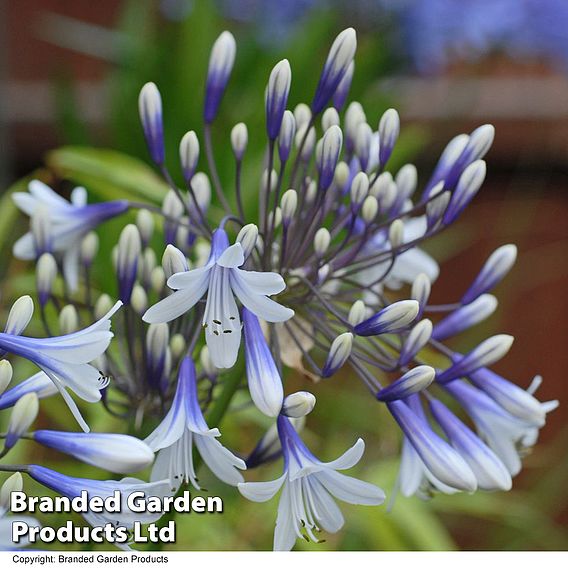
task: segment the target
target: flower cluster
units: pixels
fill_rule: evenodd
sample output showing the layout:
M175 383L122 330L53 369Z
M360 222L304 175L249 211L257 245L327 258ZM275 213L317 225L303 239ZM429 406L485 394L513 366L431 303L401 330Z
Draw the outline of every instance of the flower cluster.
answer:
M356 35L351 27L340 33L331 47L310 105L302 103L288 111L293 76L287 59L278 63L268 77L265 100L267 150L257 197L242 185L242 167L246 160L248 130L241 122L229 134L237 173L232 180L222 180L214 159L213 126L220 109L237 54L232 34L223 32L213 46L206 83L203 123L204 160L197 134L190 130L179 143L180 187L166 165L161 95L155 83L145 84L139 96L140 117L150 156L170 187L161 207L121 201L88 205L84 189L74 189L69 203L40 181L31 182L28 193L15 194L16 203L31 219L30 231L14 245L15 256L36 261L37 295L47 339L22 336L32 316L33 302L28 296L18 299L0 336L2 354L31 360L41 371L0 395L0 409L13 408L3 456L23 437L114 473L142 470L153 462L148 492L176 491L187 482L199 491L198 468L202 462L217 477L253 501L267 501L282 489L273 548L290 550L299 536L318 542L320 531L338 532L344 519L334 499L354 504L380 505L386 496L378 486L338 473L360 462L365 446L362 439L335 461L325 463L316 458L300 438L301 430L316 401L310 392L285 393L285 367L318 382L343 371L369 389L370 412L388 411L402 432L402 455L397 487L403 495L508 490L555 402L540 403L534 396L539 377L526 391L489 369L511 348L512 336L491 336L465 354L452 350L444 342L488 318L498 306L492 292L514 264L517 248L509 243L497 249L473 277L470 287L445 304L430 303L431 288L440 273L438 263L421 248L422 243L453 224L478 192L486 175L485 155L493 142L494 128L489 124L452 138L420 193L416 168L410 163L391 173L388 165L400 132L398 112L390 108L371 126L360 103L346 103L354 70ZM221 443L217 424L246 375L251 403L274 423L251 452L234 453ZM97 256L98 238L92 229L129 209L136 210L136 222L124 226L112 255L119 302L95 291L89 269ZM126 492L143 482L76 480L38 465L4 466L0 469L21 471L65 496L83 487L100 496L118 487ZM38 400L61 393L84 432L28 431L38 411ZM71 393L90 404L100 400L108 411L148 435L144 442L123 434L91 433ZM268 482L246 482L242 472L282 457L283 476ZM5 360L0 365L0 385L4 391L11 379L11 365ZM52 333L46 311L56 308L61 335ZM119 310L119 334L111 347L110 318ZM81 330L81 317L97 321ZM88 521L99 524L106 519L90 516Z

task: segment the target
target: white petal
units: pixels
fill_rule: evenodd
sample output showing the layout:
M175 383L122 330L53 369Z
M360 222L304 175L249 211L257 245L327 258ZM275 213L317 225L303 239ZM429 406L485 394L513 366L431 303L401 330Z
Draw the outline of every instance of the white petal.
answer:
M109 331L93 331L87 334L73 334L42 340L36 340L32 343L37 347L38 352L43 355L64 363L77 364L87 363L92 361L102 354L107 348L114 334Z
M295 525L298 523L294 516L292 504L292 494L290 483L285 483L283 489L279 504L275 530L273 547L275 551L290 551L294 546L296 539L296 532Z
M340 457L330 462L324 463L326 467L337 470L343 470L351 468L359 462L365 450L365 444L363 439L359 438L354 445L350 448Z
M284 280L280 274L273 272L264 272L250 271L237 269L239 277L244 286L253 293L267 296L280 293L287 287Z
M340 473L334 470L325 469L315 474L328 491L337 498L344 501L352 504L371 505L379 505L383 503L385 498L385 494L381 489L374 485Z
M80 426L84 432L89 432L90 428L82 416L78 407L75 402L66 390L64 386L58 378L54 375L47 369L43 369L46 373L52 380L59 391L70 410Z
M152 450L156 451L170 446L179 440L184 433L186 426L186 417L184 401L181 393L176 392L172 405L166 416L158 426L144 441Z
M179 317L188 311L200 300L207 290L208 284L208 278L204 277L197 286L176 291L148 309L145 313L142 318L146 323L163 323L168 322Z
M344 518L338 506L328 492L317 478L317 476L309 476L306 480L310 487L312 497L314 501L315 513L318 519L318 524L325 530L330 533L336 533L341 529L344 523Z
M416 451L411 444L405 437L403 442L401 459L399 469L398 480L400 491L405 497L409 497L415 494L419 488L423 478L425 468Z
M207 265L202 267L187 271L179 272L174 274L168 279L167 283L169 287L175 290L179 289L183 289L191 287L201 287L203 279L209 279L209 274L212 268L212 265Z
M29 232L20 237L16 242L13 247L13 255L17 258L21 260L34 260L36 257L36 253L33 235Z
M100 371L91 365L87 364L72 364L68 363L54 362L49 369L42 367L47 374L51 373L56 375L64 386L69 388L82 399L90 403L98 402L101 398L100 389L105 387L106 381L102 378Z
M226 448L215 438L205 435L195 434L195 444L203 460L212 472L222 481L231 485L236 486L243 481L243 477L236 468L246 470L246 466L243 460L235 456L231 451Z
M240 243L235 243L224 250L220 257L217 259L216 263L220 266L225 268L234 269L240 266L244 263L244 254Z
M282 476L272 481L264 482L246 482L238 484L238 488L241 494L248 499L255 502L265 502L273 498L280 489L286 478L287 474L286 471Z
M55 209L62 207L69 208L71 204L52 189L44 183L38 180L32 180L28 186L29 191L37 200L43 204Z
M231 273L231 287L243 305L260 318L270 322L281 322L286 321L294 316L294 311L277 303L263 295L257 294L250 291L240 276L241 271L232 270Z

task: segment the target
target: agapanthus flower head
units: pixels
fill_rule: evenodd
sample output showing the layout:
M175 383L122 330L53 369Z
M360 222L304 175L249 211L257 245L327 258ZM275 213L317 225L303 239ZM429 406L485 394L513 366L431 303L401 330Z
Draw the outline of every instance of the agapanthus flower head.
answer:
M397 485L404 496L508 489L557 401L541 402L534 396L535 385L525 391L488 368L507 353L514 338L501 332L457 353L443 342L487 319L498 308L494 290L515 262L516 247L506 244L491 255L467 289L437 305L432 289L444 271L422 245L454 224L482 187L487 167L484 159L494 139L494 127L487 124L451 139L424 187L414 164L392 167L401 121L394 108L372 117L358 101L350 101L343 114L355 68L356 33L350 28L340 33L331 47L312 102L288 109L292 70L287 60L279 61L267 78L264 106L258 112L266 118L264 159L256 185L242 177L254 154L247 150L249 129L241 122L230 131L230 154L234 161L234 193L215 164L214 122L234 66L237 45L229 32L222 33L213 46L206 80L203 128L193 124L179 144L179 169L185 187L178 187L165 162L162 102L156 85L146 84L140 95L141 120L151 157L168 186L160 206L118 201L87 206L85 190L77 188L68 202L37 181L30 184L30 194L16 194L16 202L31 218L31 231L16 244L16 254L37 260L36 279L42 320L48 339L22 337L34 309L30 298L18 300L0 337L0 357L10 353L33 361L42 371L10 389L11 365L0 368L0 410L14 406L6 452L17 440L32 439L109 471L123 472L145 467L157 451L149 485L73 479L39 466L23 466L37 481L65 495L75 495L78 483L99 496L115 488L127 491L137 488L169 493L187 482L200 489L194 449L214 475L252 500L266 501L282 489L274 541L276 550L290 550L299 536L318 542L320 529L337 532L344 519L334 499L373 506L382 503L385 495L378 487L338 473L360 461L364 447L362 439L333 463L320 462L297 434L318 410L313 394L304 390L288 392L287 369L324 386L340 374L348 386L357 378L369 392L367 415L388 411L402 432L402 456ZM60 391L82 427L88 429L67 389L89 402L102 401L106 409L139 427L148 419L159 425L143 442L113 433L81 434L43 430L29 434L38 400ZM92 229L130 207L137 209L136 222L125 227L113 252L120 302L96 291L88 277L99 245ZM219 442L217 425L237 393L272 422L255 448L236 455ZM245 482L241 470L257 467L283 456L284 475L272 482ZM112 337L109 319L123 302L118 349L105 352ZM55 306L62 336L53 336L46 311ZM61 299L55 282L61 260L68 285ZM251 218L244 188L258 188ZM133 518L94 518L90 522L132 523ZM100 321L77 332L87 313ZM78 288L77 268L83 268L85 286ZM243 342L243 370L236 366ZM203 132L203 157L200 148L196 132Z

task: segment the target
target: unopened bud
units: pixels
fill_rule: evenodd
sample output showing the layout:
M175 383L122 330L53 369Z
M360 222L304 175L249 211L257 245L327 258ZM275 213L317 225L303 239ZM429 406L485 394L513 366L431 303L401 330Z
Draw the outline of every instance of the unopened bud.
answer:
M240 243L242 248L245 259L248 258L254 249L255 248L258 236L258 228L255 224L251 223L242 227L237 236L236 241ZM271 223L268 225L271 226Z
M23 490L23 479L20 472L16 472L6 479L0 490L0 517L7 511L10 510L10 501L12 492L19 492Z
M166 278L164 270L161 266L156 266L152 272L150 280L152 290L159 294L162 292L166 282Z
M170 244L166 248L162 257L162 265L165 278L167 279L174 274L189 270L187 259L181 250Z
M353 334L349 332L346 332L335 338L332 344L326 361L322 371L322 377L326 378L330 377L338 371L345 363L351 354L353 341Z
M359 172L354 178L352 183L350 192L352 205L360 206L363 202L368 193L369 187L369 180L367 175L363 172Z
M410 297L418 302L420 306L420 313L422 313L429 299L431 291L431 282L429 277L424 273L420 273L415 279L412 285Z
M406 329L408 325L414 321L419 312L419 303L413 300L402 300L391 304L374 315L356 326L354 330L357 335L366 336L372 336L387 333L397 333Z
M204 345L200 352L200 362L204 372L209 378L213 378L219 374L218 368L213 364L209 351L208 346Z
M28 429L35 420L39 410L39 400L37 394L32 392L24 395L16 402L11 414L5 441L5 449L11 449L15 444Z
M331 126L340 126L340 119L339 115L337 111L334 107L328 107L324 112L321 119L322 129L325 133Z
M108 294L102 294L97 300L95 304L94 311L94 315L96 320L103 318L113 307L114 303Z
M246 150L248 143L248 130L246 125L242 122L237 124L232 128L230 136L231 144L233 153L237 161L240 162L242 159Z
M125 305L129 304L131 293L137 273L138 264L141 251L141 244L140 233L135 225L129 223L122 231L120 235L118 245L117 268L117 275L119 282L119 298Z
M389 241L393 250L401 246L403 241L404 231L404 222L400 219L395 219L391 224L389 228Z
M155 83L149 82L144 85L140 92L138 101L140 118L143 128L146 141L151 158L157 164L163 164L165 157L164 139L163 130L162 105L161 95Z
M78 312L74 305L70 304L64 306L59 314L59 324L60 334L65 335L70 334L78 330L80 325Z
M12 306L9 313L4 332L13 335L20 335L25 330L33 315L34 309L34 304L32 299L28 294L17 299Z
M170 342L170 350L172 355L175 360L180 359L183 355L186 349L186 342L182 334L177 333L172 336Z
M38 297L41 306L45 306L51 295L56 276L57 276L57 264L53 256L49 253L45 253L40 256L36 266L36 285Z
M266 111L267 133L270 140L275 140L279 133L287 103L291 81L291 69L288 60L284 59L276 64L270 75L266 91Z
M184 179L186 183L190 181L195 173L198 163L200 150L199 141L195 132L193 131L189 131L181 138L179 149L180 162Z
M348 317L348 321L351 326L355 326L362 322L366 318L367 312L367 308L362 300L358 300L353 303L350 309Z
M131 305L133 309L137 314L142 315L146 310L148 306L148 300L146 292L142 286L138 284L135 284L132 291L131 300Z
M141 238L143 246L147 247L152 237L154 230L155 223L153 215L148 210L144 209L140 209L136 216L136 225L140 233Z
M389 402L406 398L411 395L422 391L431 384L435 377L435 370L429 366L423 365L414 368L409 371L390 385L380 390L377 395L377 399L384 402Z
M331 241L331 236L329 232L325 227L321 227L315 234L314 239L314 249L318 257L323 257L327 251Z
M312 115L311 109L304 103L299 103L295 108L293 113L295 118L296 128L298 129L304 126L310 122Z
M338 188L343 189L349 178L349 167L346 162L340 161L337 165L335 169L334 178L334 182Z
M365 199L361 211L361 215L365 223L369 224L373 222L378 212L378 202L376 198L372 195L368 195Z
M416 324L412 329L405 340L401 349L399 359L399 365L405 365L409 363L429 341L432 336L433 327L432 322L428 319L423 319Z
M285 397L281 411L283 415L293 418L299 418L305 416L311 412L315 406L316 400L314 395L305 391L300 391Z
M297 206L298 200L297 192L293 189L288 189L283 195L281 199L280 207L282 215L282 219L284 226L288 226L295 214Z
M0 361L0 395L5 391L11 381L13 374L13 370L12 366L8 360L4 359Z
M400 131L400 119L396 110L391 108L384 112L380 120L378 129L380 140L380 146L379 161L382 167L388 162L399 135Z
M81 262L86 266L90 266L94 259L97 254L99 247L99 240L98 236L95 232L91 231L82 239L80 251Z
M288 110L286 110L283 115L282 122L278 139L278 149L280 161L283 163L288 160L296 132L296 120L292 112Z

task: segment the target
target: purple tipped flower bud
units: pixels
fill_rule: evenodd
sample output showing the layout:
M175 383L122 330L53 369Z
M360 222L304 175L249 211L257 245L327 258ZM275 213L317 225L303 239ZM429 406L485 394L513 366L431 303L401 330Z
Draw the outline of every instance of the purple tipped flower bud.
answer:
M412 369L388 386L382 389L377 393L376 398L383 402L390 402L406 398L411 395L418 393L426 388L431 384L435 377L435 371L431 366L422 365Z
M477 160L468 166L461 175L444 214L443 221L446 225L453 223L459 216L477 193L485 179L486 173L486 163L482 160Z
M188 131L183 137L180 143L179 152L183 176L185 181L189 182L192 178L196 170L200 151L199 142L196 133L193 131Z
M257 408L267 416L274 417L280 413L283 401L283 390L281 378L269 348L263 334L257 317L247 309L243 308L243 318L245 341L245 358L248 384L251 397Z
M140 92L138 101L140 118L143 128L146 141L151 158L156 164L160 165L164 163L165 155L162 108L162 102L160 93L155 83L149 82L144 85Z
M332 344L326 361L321 373L321 376L325 378L329 378L339 370L345 363L351 354L353 339L353 334L346 332L335 338Z
M406 365L412 360L429 341L432 335L433 326L431 320L425 319L417 323L412 329L404 342L400 352L399 361L399 365Z
M458 355L454 357L454 364L444 371L438 374L437 379L438 383L445 383L459 377L466 376L482 367L489 366L504 357L511 347L515 337L505 334L499 334L491 337L485 340L464 356Z
M341 111L346 101L351 85L354 72L354 63L355 62L351 61L333 96L333 105L337 111Z
M388 161L392 153L400 132L400 119L396 110L391 108L384 112L380 120L378 129L379 133L380 146L379 149L379 163L382 169Z
M139 231L135 225L129 224L123 230L119 238L116 270L119 283L119 298L125 305L129 304L132 291L136 279L139 259L141 251L141 241Z
M409 324L417 317L419 310L419 305L417 301L413 300L403 300L394 303L381 310L376 314L354 327L354 331L356 335L365 336L371 336L386 333L396 333L406 329Z
M331 47L321 75L311 107L313 114L317 114L322 111L334 95L342 80L346 75L353 60L357 46L356 33L353 28L348 28L340 33L335 40Z
M285 59L277 64L271 72L266 92L266 112L267 132L270 140L274 140L279 135L288 98L291 81L291 71L289 61Z
M493 296L489 294L484 294L472 302L456 310L447 316L435 325L432 337L437 340L441 341L458 334L481 322L490 316L495 310L497 306L497 299Z
M516 246L512 244L508 244L500 247L492 253L477 276L474 281L461 299L461 304L467 304L471 302L482 294L491 290L504 278L511 268L516 260L517 250Z
M222 32L213 45L209 61L204 108L204 119L207 124L211 123L215 119L221 101L233 68L236 51L236 43L232 34L227 31Z
M278 149L280 161L285 162L288 160L296 132L296 120L292 111L286 110L283 116L279 135L278 136Z
M318 156L317 163L319 178L319 187L323 190L327 190L333 181L336 167L338 162L343 140L342 132L339 126L333 125L325 133L322 140L321 149Z

